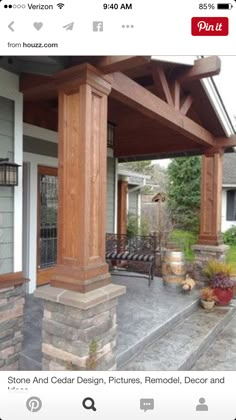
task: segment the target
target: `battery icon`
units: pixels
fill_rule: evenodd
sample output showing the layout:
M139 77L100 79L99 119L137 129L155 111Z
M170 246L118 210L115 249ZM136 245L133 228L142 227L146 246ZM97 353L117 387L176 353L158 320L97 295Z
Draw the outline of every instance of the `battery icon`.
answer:
M230 10L233 6L232 4L228 3L218 3L217 5L217 9L220 10Z

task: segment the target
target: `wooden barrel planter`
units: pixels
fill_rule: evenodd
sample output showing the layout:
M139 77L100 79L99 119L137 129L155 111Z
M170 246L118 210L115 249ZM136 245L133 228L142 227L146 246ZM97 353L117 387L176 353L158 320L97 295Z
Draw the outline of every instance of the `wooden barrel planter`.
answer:
M184 254L182 251L170 250L166 249L168 250L163 251L162 269L163 283L170 286L180 287L181 283L185 280L186 276L186 267Z

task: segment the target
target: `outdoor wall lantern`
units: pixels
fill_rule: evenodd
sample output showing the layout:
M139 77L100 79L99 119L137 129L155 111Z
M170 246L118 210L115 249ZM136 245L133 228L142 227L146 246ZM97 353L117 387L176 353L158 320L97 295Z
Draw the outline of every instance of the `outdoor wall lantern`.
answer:
M18 184L18 169L20 165L19 165L15 163L10 163L8 158L4 159L0 158L0 186L17 186Z
M107 146L111 148L114 148L115 134L115 124L114 124L110 122L108 122L107 131Z

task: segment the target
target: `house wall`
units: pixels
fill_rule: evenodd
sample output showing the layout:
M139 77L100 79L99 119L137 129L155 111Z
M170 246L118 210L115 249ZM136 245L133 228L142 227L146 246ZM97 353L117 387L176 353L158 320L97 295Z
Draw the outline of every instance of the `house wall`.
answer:
M0 274L8 273L13 271L14 261L13 262L14 254L13 236L14 216L14 188L10 187L0 187ZM0 158L9 158L12 162L14 159L14 102L6 98L0 97Z
M138 211L139 203L138 204L139 196L139 192L137 191L131 192L129 191L128 209L128 213L138 215ZM132 187L133 189L133 186Z
M235 226L236 226L236 221L228 221L226 220L227 210L227 188L223 188L222 193L222 224L221 228L222 232L224 232L230 228L230 227ZM233 188L228 188L231 189Z
M22 157L23 101L22 95L19 91L19 77L7 71L0 69L0 158L8 158L20 165L18 172L19 176L18 186L13 188L9 187L0 187L0 275L5 273L18 272L22 272Z

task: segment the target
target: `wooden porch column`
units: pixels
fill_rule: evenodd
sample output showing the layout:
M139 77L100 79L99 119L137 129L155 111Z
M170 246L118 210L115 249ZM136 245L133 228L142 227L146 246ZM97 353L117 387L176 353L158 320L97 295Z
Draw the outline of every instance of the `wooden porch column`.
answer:
M126 234L127 232L127 198L128 186L128 182L123 180L119 180L118 183L118 220L117 233L120 234Z
M105 259L105 228L106 206L106 172L107 150L107 108L108 96L111 88L110 79L91 66L86 64L75 70L73 68L57 75L57 79L59 94L59 184L58 239L58 257L56 269L51 281L51 286L73 290L84 293L104 286L110 283L110 276Z
M222 170L223 150L220 150L207 154L202 157L202 169L201 192L201 205L200 234L198 244L209 245L219 245L223 243L221 232L221 217L222 195Z

